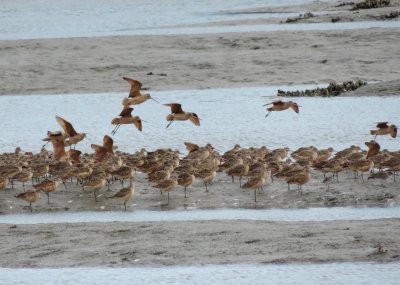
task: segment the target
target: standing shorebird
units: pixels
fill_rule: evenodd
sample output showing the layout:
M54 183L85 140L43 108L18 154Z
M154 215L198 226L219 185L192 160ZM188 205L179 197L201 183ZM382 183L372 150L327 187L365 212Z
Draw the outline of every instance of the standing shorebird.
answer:
M269 116L269 114L273 111L281 111L286 110L289 108L291 108L294 112L299 113L299 108L298 104L292 101L285 102L280 100L276 101L274 101L270 103L264 104L263 106L271 105L272 103L272 107L267 108L267 111L270 112L266 114L265 118Z
M75 129L73 128L72 124L67 121L64 119L58 116L56 116L56 120L58 123L63 129L68 138L68 139L65 140L65 146L70 146L75 145L86 137L86 133L77 133Z
M84 182L82 185L83 190L89 190L93 191L95 200L97 203L97 195L99 190L104 187L106 183L106 179L103 177L95 177L91 179Z
M396 138L397 136L397 126L392 124L389 127L388 122L380 122L375 126L379 129L375 130L371 130L370 133L371 135L375 135L374 140L375 140L378 135L387 135L389 134L393 137L391 138Z
M177 178L170 178L162 181L153 187L160 189L163 192L167 192L168 196L167 204L169 204L169 195L170 191L171 191L177 186L178 182L177 183Z
M150 94L141 94L140 89L141 91L142 83L136 80L127 77L123 77L123 79L127 81L131 86L129 94L129 97L124 97L122 103L123 106L126 107L133 105L141 104L149 99L153 100L158 103L160 103L158 101L153 98L152 98Z
M54 176L52 180L47 180L47 179L38 184L32 186L35 188L35 189L44 192L47 196L48 200L48 204L50 203L49 200L49 194L55 191L61 179Z
M125 107L121 112L118 117L113 118L110 124L117 125L111 133L113 136L121 125L124 124L134 124L136 128L140 131L142 131L142 120L137 116L132 116L132 114L133 108L129 108Z
M184 188L185 199L186 197L187 199L187 194L186 196L187 191L187 187L191 185L195 179L195 177L194 175L190 173L184 173L186 172L179 174L177 179L178 185L183 186Z
M124 207L126 212L127 209L126 204L129 199L133 196L135 191L134 178L132 175L130 178L130 183L128 187L121 189L119 192L108 198L112 199L116 199L124 201Z
M197 114L189 112L184 112L182 109L181 104L175 103L172 103L168 104L164 104L164 106L167 106L171 108L171 114L169 114L166 118L167 121L170 121L166 128L167 128L171 125L173 121L183 121L190 120L194 125L199 126L200 126L200 120Z
M38 190L32 191L34 190L29 190L27 191L19 194L15 196L16 198L24 200L30 203L29 204L29 205L31 212L33 211L32 207L32 203L36 202L40 197L40 190Z

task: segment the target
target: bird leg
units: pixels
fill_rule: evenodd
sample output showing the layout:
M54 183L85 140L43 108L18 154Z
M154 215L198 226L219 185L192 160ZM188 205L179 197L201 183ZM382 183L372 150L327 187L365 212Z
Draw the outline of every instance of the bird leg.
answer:
M96 202L97 202L97 197L96 193L97 191L92 192L94 193L94 197Z
M172 121L165 127L168 128L174 121L175 120L170 120Z
M254 191L254 198L255 204L257 202L256 195L256 188Z
M265 119L266 118L270 115L271 111L265 115Z
M125 212L127 210L126 203L126 201L124 201Z
M206 192L208 192L207 183L208 182L204 182L206 188Z
M242 187L241 182L242 176L239 177L240 189Z
M114 135L120 126L122 124L117 124L116 126L111 133L113 135Z
M32 213L33 210L32 207L32 203L31 201L29 206Z
M187 198L186 191L186 185L184 188L185 198Z
M50 204L49 201L49 193L47 192L44 193L47 195L48 199L48 204Z
M234 183L234 176L232 174L232 183Z

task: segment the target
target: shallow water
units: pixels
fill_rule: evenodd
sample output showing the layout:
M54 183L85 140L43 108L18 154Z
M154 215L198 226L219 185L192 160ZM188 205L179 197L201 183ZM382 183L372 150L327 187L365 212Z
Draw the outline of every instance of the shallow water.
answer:
M150 267L104 268L68 268L18 269L0 268L0 284L84 284L88 285L95 284L123 284L130 280L128 283L143 284L205 284L206 279L208 284L338 284L397 284L400 276L400 263L330 263L328 264L279 264L257 265L248 264L228 265L214 265Z
M167 130L165 118L170 109L151 100L135 107L133 113L145 120L142 133L130 125L122 125L114 137L115 144L123 151L134 152L142 148L153 150L157 148L174 148L186 153L183 142L188 141L203 145L210 142L222 153L237 143L245 147L266 145L269 149L287 146L293 150L301 146L316 145L319 149L331 146L337 151L354 144L366 149L364 142L373 139L368 130L375 128L376 121L388 121L398 125L400 121L400 97L368 97L296 98L292 99L300 105L300 113L296 114L291 110L271 113L270 117L264 118L267 110L262 105L277 99L277 90L295 90L315 87L315 84L301 86L284 86L248 88L191 90L151 92L152 96L163 103L180 102L184 110L197 113L201 120L201 126L197 127L188 121L184 122L174 122ZM78 149L91 153L90 143L100 144L104 135L112 132L111 119L121 112L121 101L126 93L107 93L102 94L41 95L23 96L0 96L0 120L2 124L2 136L0 136L0 152L11 152L19 145L23 150L38 152L43 144L41 139L45 137L48 130L61 130L55 119L56 114L72 123L78 132L87 132L89 140L85 140L78 144ZM399 140L386 136L377 139L381 146L390 150L399 150Z
M89 0L82 1L76 0L61 1L43 0L39 1L21 0L2 0L0 7L0 40L48 38L85 37L119 35L150 35L238 32L324 29L351 29L377 27L400 27L400 21L388 21L341 23L273 25L236 26L227 26L200 28L175 28L181 26L221 21L238 20L257 18L280 17L286 18L299 15L295 13L224 13L224 11L231 11L259 7L281 6L295 4L313 2L309 0L285 0L281 1L275 0L264 1L260 0L237 0L213 1L191 0L182 1L176 0L151 1L141 0L132 1L126 0L105 1Z
M365 220L391 218L400 218L400 207L378 208L357 208L334 207L330 208L287 209L254 210L246 209L226 209L204 210L187 210L165 211L146 211L124 212L64 212L50 213L28 214L0 215L0 223L14 224L69 223L92 222L139 222L162 221L191 221L214 220L255 220L278 221L322 221L345 220Z
M26 0L2 0L0 7L0 39L16 39L41 38L95 36L116 35L123 33L133 34L142 30L170 26L206 23L212 21L230 20L277 16L291 16L291 14L266 14L258 15L221 13L222 11L268 6L286 5L310 2L310 0L271 0L267 1L257 0L235 0L215 1L187 0L183 1L177 0L150 1L144 0L119 0L109 1L87 0L83 1L77 0L65 0L61 1L45 0L36 1Z

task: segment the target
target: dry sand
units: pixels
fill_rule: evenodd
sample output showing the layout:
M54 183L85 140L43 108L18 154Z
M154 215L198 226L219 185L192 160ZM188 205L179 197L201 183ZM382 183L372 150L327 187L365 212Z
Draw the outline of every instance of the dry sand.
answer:
M109 37L0 41L0 76L1 82L0 95L25 94L82 93L109 92L127 92L128 86L120 77L129 76L138 79L150 90L200 89L205 88L280 85L327 82L332 81L341 82L349 80L361 79L367 81L398 81L400 69L399 29L387 29L373 28L360 30L264 32L164 36L121 36ZM367 10L371 14L378 14L384 8Z
M129 76L141 80L149 90L164 90L295 84L335 81L340 82L353 79L383 82L378 85L370 85L359 89L352 95L399 95L400 31L396 29L366 29L368 30L214 34L169 36L126 36L94 38L0 41L0 95L113 92L127 92L127 86L120 76ZM102 223L19 225L15 228L0 223L0 235L3 245L0 250L2 267L96 266L118 266L171 264L321 262L346 261L399 261L400 219L384 219L364 221L301 222L229 221ZM327 192L320 173L313 173L313 180L304 187L304 195L288 190L283 182L270 183L258 197L257 208L283 208L341 206L399 206L399 183L391 181L353 181L351 173L346 173ZM229 178L219 173L208 194L202 185L199 181L189 188L189 199L183 198L183 189L179 187L172 193L170 204L165 206L166 198L144 181L144 175L137 174L137 186L135 198L128 205L128 211L185 208L254 208L253 193L239 188L238 184L232 184ZM51 203L47 205L46 196L34 205L34 212L61 211L103 211L122 210L122 204L105 198L112 194L103 190L98 203L94 202L92 194L69 184L67 191L61 185L51 197ZM29 212L24 201L17 200L14 195L22 190L19 185L16 190L8 190L0 192L0 210L2 214ZM374 9L357 14L379 15L383 10ZM381 244L389 251L379 254L377 248ZM352 12L340 12L343 18L356 14ZM307 10L291 7L292 11L303 13ZM330 21L322 16L312 20ZM118 190L120 185L114 184L112 191ZM330 10L322 4L320 10Z

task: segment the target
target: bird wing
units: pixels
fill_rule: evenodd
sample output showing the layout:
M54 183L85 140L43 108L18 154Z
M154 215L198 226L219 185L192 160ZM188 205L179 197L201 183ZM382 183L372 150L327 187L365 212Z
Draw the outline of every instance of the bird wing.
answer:
M376 126L377 128L381 129L388 128L388 122L378 122Z
M129 97L134 97L141 96L140 92L142 85L142 83L138 81L127 77L123 77L123 79L127 81L131 86L130 92L129 93Z
M142 122L139 118L139 120L136 120L134 123L135 127L140 131L142 131Z
M105 135L103 139L103 147L108 150L112 150L113 148L113 140L110 136L106 135Z
M281 100L277 100L279 101L275 101L262 105L264 106L271 105L271 104L275 106L282 105L285 103Z
M70 123L64 119L58 116L56 116L56 119L59 124L63 129L65 133L66 133L71 137L73 137L77 135L78 134L73 127L71 123Z
M164 104L164 106L167 106L171 108L171 114L179 114L184 113L184 112L181 107L181 104L175 103L172 103L168 104Z
M397 136L397 127L392 127L391 130L391 134L392 138L396 138Z
M299 113L299 107L295 102L294 104L290 104L290 108L297 113Z
M190 116L189 120L194 124L197 126L200 126L200 120L198 116L196 115L198 114L192 113L191 112L192 116Z
M132 117L131 113L133 110L133 108L129 107L130 108L125 107L121 112L119 115L119 116L124 117Z
M184 142L185 145L187 150L190 152L191 152L195 151L199 149L199 146L196 144L195 144L188 142Z

